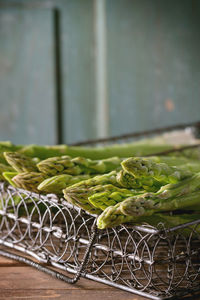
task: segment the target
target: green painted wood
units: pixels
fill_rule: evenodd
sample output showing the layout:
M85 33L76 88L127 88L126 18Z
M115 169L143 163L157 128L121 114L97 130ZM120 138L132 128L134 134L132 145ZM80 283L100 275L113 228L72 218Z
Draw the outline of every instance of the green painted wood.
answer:
M156 0L151 1L147 0L108 0L106 9L107 19L107 58L108 80L108 94L110 110L110 134L117 134L162 126L182 122L186 122L200 119L200 61L199 57L200 51L200 1L196 0L170 0L166 1Z
M72 1L65 1L61 9L61 29L62 51L62 75L63 97L63 125L64 141L70 143L86 139L96 137L96 112L95 89L95 71L94 34L94 29L93 0L74 0Z
M56 143L57 136L56 129L56 108L55 91L54 68L53 25L53 15L51 10L45 9L27 9L12 7L4 7L0 9L0 103L1 107L0 112L0 140L10 140L15 143L27 143L50 144Z
M53 144L58 141L58 123L61 129L60 138L64 142L70 143L102 135L108 130L110 135L190 121L199 120L200 98L200 62L199 58L200 48L200 0L155 0L151 1L147 0L72 0L45 1L23 0L0 0L0 140L11 140L17 143L26 143ZM56 65L55 54L56 48L59 53L59 66ZM59 24L56 33L55 26L55 7ZM105 20L97 20L97 16L106 16ZM104 5L98 5L100 1L106 5L103 13ZM61 115L58 122L58 110Z

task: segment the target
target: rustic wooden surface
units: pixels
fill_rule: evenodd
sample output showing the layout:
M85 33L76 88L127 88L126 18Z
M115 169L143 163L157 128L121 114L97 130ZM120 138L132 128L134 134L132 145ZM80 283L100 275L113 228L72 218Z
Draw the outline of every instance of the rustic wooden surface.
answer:
M56 279L25 264L0 256L0 299L32 299L30 300L39 299L55 299L86 300L95 298L95 300L102 300L102 298L107 300L145 300L147 298L136 295L102 284L86 279L81 278L75 285L68 284ZM184 300L200 300L200 296L185 297ZM8 249L1 246L1 250L8 250Z
M124 300L144 300L145 298L126 292L86 279L81 279L77 284L73 285L68 284L53 278L26 265L0 256L0 299L32 299L30 300L39 299L64 299L77 300L82 299L86 300L95 298L95 300L107 299Z

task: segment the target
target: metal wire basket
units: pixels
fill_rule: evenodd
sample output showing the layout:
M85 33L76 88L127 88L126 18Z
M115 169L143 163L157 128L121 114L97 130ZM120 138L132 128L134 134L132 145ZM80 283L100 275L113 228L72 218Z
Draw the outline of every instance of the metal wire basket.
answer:
M194 293L200 291L200 220L185 224L169 229L160 224L156 228L149 225L134 226L130 225L122 225L115 228L104 230L96 230L96 216L87 213L53 194L45 195L36 194L9 186L4 183L0 183L0 244L23 253L20 257L11 251L0 250L0 254L24 262L64 281L74 283L82 276L100 282L134 293L154 299L167 299L182 296L189 293ZM198 130L199 123L189 124ZM26 257L35 258L36 262ZM171 131L178 127L170 127ZM105 142L105 140L99 140L96 142ZM64 270L64 274L57 270ZM183 128L188 126L178 125Z

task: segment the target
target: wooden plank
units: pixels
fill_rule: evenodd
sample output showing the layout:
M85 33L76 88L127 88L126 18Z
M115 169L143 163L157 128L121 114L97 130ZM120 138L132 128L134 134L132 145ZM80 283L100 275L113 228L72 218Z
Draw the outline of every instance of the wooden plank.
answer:
M199 87L200 77L200 62L199 58L200 48L200 37L199 33L200 21L200 2L197 0L192 1L188 0L152 1L144 0L140 1L124 0L111 0L106 2L107 24L107 47L108 89L110 108L110 134L116 134L153 128L183 122L199 120L200 102L200 91Z
M85 299L83 300L88 300L92 298L94 298L97 300L101 300L102 298L110 300L143 300L148 299L143 297L142 297L118 290L113 291L111 292L107 290L100 291L98 290L91 291L85 290L80 290L82 291L76 290L56 290L52 289L46 290L34 289L36 290L1 290L1 294L0 299L31 299L33 300L38 299L36 300L43 299L63 299L80 300Z
M48 275L33 268L26 266L14 266L9 268L4 266L5 267L0 267L0 290L5 289L9 289L11 285L13 289L51 289L52 287L55 289L106 289L104 288L112 289L112 288L99 283L82 278L78 283L74 285L68 284L60 280L58 280ZM67 275L72 276L68 272Z
M10 259L8 259L2 256L0 256L0 268L3 267L18 266L23 265L25 265L21 263Z
M93 15L93 0L75 0L73 1L65 1L61 9L61 33L62 47L61 51L62 57L62 68L63 104L63 119L64 142L71 143L77 141L95 137L96 135L96 114L95 91L94 60L94 48Z
M0 117L0 140L10 140L15 143L25 143L54 144L56 141L56 121L55 110L56 106L54 86L54 58L53 35L53 15L51 10L45 9L36 9L10 8L1 8L0 13L0 88L1 92L0 97L1 106Z
M97 137L105 137L108 135L109 125L108 119L109 119L108 107L107 88L107 70L106 61L107 63L106 56L106 0L94 0L94 16L95 38L95 69L96 83L95 87L96 91L97 115L96 119L97 125Z

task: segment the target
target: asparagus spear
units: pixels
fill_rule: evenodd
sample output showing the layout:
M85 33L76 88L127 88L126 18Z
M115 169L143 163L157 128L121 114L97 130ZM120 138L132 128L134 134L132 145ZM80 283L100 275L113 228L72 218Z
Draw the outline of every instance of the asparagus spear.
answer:
M175 148L171 145L163 144L151 144L151 145L147 142L132 142L134 143L120 144L116 144L108 146L102 147L88 147L60 145L54 146L48 146L30 145L22 147L19 152L25 155L32 157L37 157L41 159L45 159L51 157L59 156L68 155L72 157L79 157L79 156L95 160L104 159L117 156L118 157L140 156L145 155L149 155L154 153L163 151Z
M196 159L197 160L193 159L179 156L175 156L173 153L173 156L165 156L163 155L159 156L155 156L141 157L144 158L149 159L155 162L156 163L165 163L170 166L183 166L189 163L189 164L192 163L198 164L200 167L200 161Z
M143 187L146 183L147 189L154 191L159 190L160 185L151 186L151 181L151 179L143 180L142 184L144 185L140 184L140 180L135 180L132 175L125 174L122 172L118 173L115 171L110 172L110 173L102 175L98 175L90 179L82 181L78 183L68 187L63 190L64 196L67 200L74 199L73 203L77 202L78 207L82 203L89 204L89 208L94 207L105 209L106 206L112 205L117 202L122 201L126 198L132 195L132 196L144 193ZM84 209L88 210L88 206ZM155 183L155 180L152 182Z
M200 160L183 157L175 156L150 156L147 158L144 159L149 159L155 162L156 163L165 163L169 166L174 166L179 168L183 171L190 171L193 173L195 173L200 172Z
M68 174L72 175L89 174L96 174L107 173L115 169L120 168L121 159L117 157L113 157L108 159L100 160L95 160L93 161L89 159L82 157L70 158L72 157L66 156L62 156L60 157L54 157L44 160L37 164L38 169L49 176L52 176L60 174Z
M38 161L38 159L36 158L31 158L19 153L15 152L4 152L4 156L8 163L18 172L37 172L38 170L36 164Z
M92 214L100 214L101 212L101 210L97 208L94 207L88 200L88 198L86 194L85 196L85 191L83 191L80 188L78 198L76 194L66 192L66 188L64 191L63 189L64 196L66 200L70 203L79 207Z
M39 184L47 178L46 175L43 174L38 172L25 172L17 174L14 178L13 176L12 180L17 187L21 188L34 192L38 193L39 192L38 188L37 188Z
M88 199L90 203L94 206L103 210L106 208L111 205L115 205L116 203L120 202L129 197L137 195L141 193L141 191L127 189L123 188L119 188L111 184L100 186L96 186L94 187L89 189L88 194Z
M161 183L153 178L149 177L143 178L137 178L123 170L121 170L121 171L117 173L116 179L120 186L128 188L141 189L148 191L157 191L161 187Z
M170 166L164 163L156 163L150 159L145 158L147 159L136 157L134 158L129 158L125 160L121 163L122 167L125 171L126 172L138 178L145 177L151 177L163 183L176 183L183 179L187 177L192 176L193 173L190 171L182 170L181 168Z
M110 227L114 227L124 223L133 222L135 221L135 218L132 216L123 215L120 209L120 203L119 203L114 206L110 206L105 209L100 215L97 219L97 227L100 229L104 229Z
M92 213L97 213L98 215L101 211L102 210L96 208L89 202L88 197L92 195L94 193L96 185L97 186L102 186L108 184L115 184L116 182L116 171L115 171L110 172L110 173L102 175L98 175L94 177L87 180L85 180L71 186L70 186L63 190L64 195L65 199L71 203L76 205Z
M189 200L191 195L191 199L193 199L193 192L199 193L200 185L200 172L176 184L168 184L162 187L155 193L145 193L139 197L135 197L129 198L124 201L121 204L120 208L122 212L127 215L137 216L138 207L140 209L139 214L142 212L142 214L152 214L151 209L155 209L158 207L159 210L168 210L168 211L176 209L183 209L183 208L198 204L200 198L194 198L196 202L192 203L192 200ZM186 201L182 202L181 199L186 199ZM176 199L179 201L176 204Z
M48 193L62 194L62 190L69 186L79 182L83 180L86 180L90 178L90 175L82 175L74 176L66 174L62 174L64 175L58 175L48 178L41 182L37 188L39 190L43 192Z
M136 218L131 216L122 215L122 213L118 210L117 209L117 204L114 209L114 207L107 208L98 218L97 221L97 225L99 229L103 229L120 225L124 223L131 223L137 225L148 224L157 227L159 223L161 223L167 228L173 227L200 219L200 211L199 213L191 214L171 215L167 214L155 213L153 215L149 216L144 216ZM190 234L192 232L189 230L185 229L181 231L186 234Z
M3 152L7 151L11 152L9 151L16 151L20 150L22 146L18 145L19 146L14 145L10 142L8 141L4 141L6 142L0 142L0 163L2 163L7 164L7 163L4 157Z
M72 157L76 157L80 156L92 159L103 159L115 156L122 157L139 156L143 156L148 155L159 152L172 149L179 149L182 145L178 146L174 146L166 144L155 142L151 143L151 140L141 140L143 141L129 143L125 144L116 144L103 147L86 147L62 145L51 146L27 145L14 145L9 142L0 142L0 160L3 152L9 152L16 151L30 157L37 157L41 159L45 159L50 157L68 155ZM180 153L176 151L176 156L180 156L180 160L184 156L195 159L200 159L200 153L199 149L189 149Z
M117 182L116 178L117 174L116 170L106 174L96 176L87 180L85 180L71 186L70 186L63 190L64 196L69 202L71 198L72 198L80 204L82 203L86 204L87 202L89 206L89 208L94 207L89 201L88 197L92 196L92 195L98 191L99 192L104 192L103 187L110 184L114 187L121 187L121 185Z
M5 178L7 182L11 185L15 187L17 187L15 183L14 183L12 179L14 178L12 177L14 177L19 173L17 172L3 172L3 174L2 174L4 178L4 180Z
M146 200L141 197L129 198L118 204L114 206L111 206L105 209L98 218L97 223L98 228L102 229L119 225L123 223L132 222L139 222L141 217L146 218L148 215L153 217L155 213L165 211L172 211L180 209L186 209L188 210L195 205L199 206L200 198L200 191L197 192L194 192L188 195L178 197L165 202L156 202L152 200Z
M132 221L138 220L138 217L147 216L151 215L157 212L166 211L173 211L179 209L192 209L196 205L198 208L200 201L200 172L191 177L184 180L176 184L170 184L161 187L159 191L155 193L146 193L142 195L138 196L134 196L127 199L115 205L105 209L101 215L98 220L98 224L99 228L104 228L108 226L114 226L113 224L119 225L118 224L130 221L130 218L125 217L132 217Z
M4 175L3 177L3 172L12 172L13 170L14 169L10 166L6 165L2 163L0 163L0 180L5 180Z

